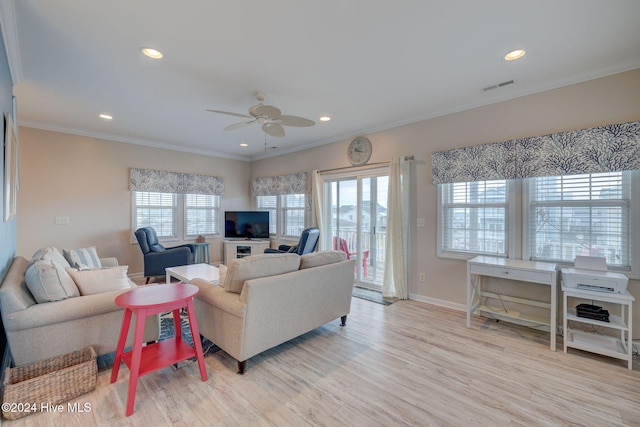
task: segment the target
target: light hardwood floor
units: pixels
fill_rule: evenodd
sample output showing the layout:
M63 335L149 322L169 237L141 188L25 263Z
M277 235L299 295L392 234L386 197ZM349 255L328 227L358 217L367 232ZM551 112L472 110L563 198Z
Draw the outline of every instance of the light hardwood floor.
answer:
M90 412L37 413L14 421L3 420L5 426L158 426L175 425L204 426L504 426L578 425L583 426L640 426L640 362L635 355L633 372L623 362L573 350L564 355L560 336L557 353L549 351L548 334L475 316L471 328L465 328L465 314L414 301L402 301L386 306L354 298L347 326L341 329L337 320L249 360L245 375L236 374L236 361L222 352L206 357L209 380L202 383L195 363L175 370L167 368L140 378L134 415L124 417L129 370L123 366L116 384L109 384L110 370L100 370L96 390L73 400L81 405L90 404Z

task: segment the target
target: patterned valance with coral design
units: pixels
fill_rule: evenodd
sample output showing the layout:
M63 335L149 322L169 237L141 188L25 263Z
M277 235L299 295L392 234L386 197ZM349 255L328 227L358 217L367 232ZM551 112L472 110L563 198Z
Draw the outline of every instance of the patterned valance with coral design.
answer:
M220 177L186 173L181 173L164 171L130 168L129 191L136 191L159 192L165 193L184 194L224 195L224 178Z
M253 196L267 196L293 194L306 194L310 193L310 188L308 176L309 175L305 172L293 174L261 178L258 178L253 181Z
M432 162L433 184L439 184L457 182L471 182L489 180L526 178L531 177L568 175L633 170L640 170L640 121L632 122L552 134L436 152L432 153Z

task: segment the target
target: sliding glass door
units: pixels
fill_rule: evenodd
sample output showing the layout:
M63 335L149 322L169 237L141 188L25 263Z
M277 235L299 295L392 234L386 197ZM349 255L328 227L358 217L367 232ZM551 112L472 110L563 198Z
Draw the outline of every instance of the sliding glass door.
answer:
M328 230L327 236L330 240L328 247L346 252L348 258L356 260L355 276L357 285L381 290L384 273L387 207L388 175L388 167L371 171L363 171L358 174L347 176L325 176L325 218L327 218Z

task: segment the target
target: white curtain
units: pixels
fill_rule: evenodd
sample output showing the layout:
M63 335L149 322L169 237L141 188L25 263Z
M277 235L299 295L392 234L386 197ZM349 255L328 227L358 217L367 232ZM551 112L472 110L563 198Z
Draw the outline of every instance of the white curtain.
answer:
M388 202L387 206L388 212L385 263L385 272L383 282L383 298L389 298L408 299L409 295L408 288L408 251L409 237L408 233L409 217L409 205L410 161L402 157L397 157L390 160Z
M324 227L324 214L323 216L324 208L323 202L324 180L317 169L312 172L312 204L313 208L312 215L312 222L320 231L320 237L318 243L317 251L326 250L326 244L324 236L326 235L326 231Z

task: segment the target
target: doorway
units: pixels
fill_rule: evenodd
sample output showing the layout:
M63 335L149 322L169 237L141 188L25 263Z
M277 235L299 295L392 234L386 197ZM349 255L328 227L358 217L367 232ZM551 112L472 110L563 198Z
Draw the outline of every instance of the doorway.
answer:
M329 245L325 246L346 252L348 258L356 260L355 277L356 285L381 291L384 277L387 213L388 167L337 176L325 176L324 206L328 227Z

